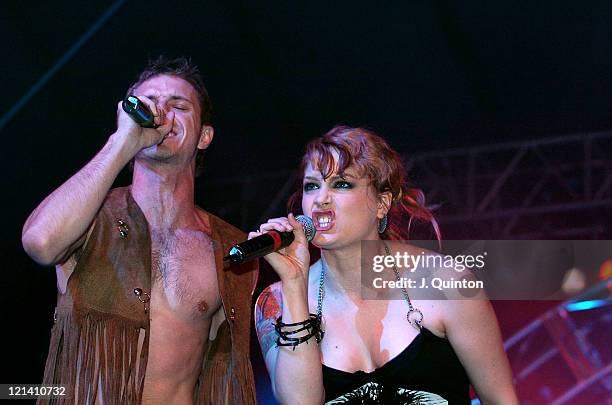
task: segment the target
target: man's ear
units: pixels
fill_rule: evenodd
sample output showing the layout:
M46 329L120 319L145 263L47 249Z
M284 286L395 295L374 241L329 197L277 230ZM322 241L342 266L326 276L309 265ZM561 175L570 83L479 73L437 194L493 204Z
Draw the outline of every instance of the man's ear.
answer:
M208 148L214 137L214 128L211 126L207 125L203 125L201 130L200 137L198 143L197 148L200 149L204 150Z
M379 199L377 214L377 218L382 219L389 211L391 206L392 200L392 194L389 190L385 192L381 193L380 192L378 197Z

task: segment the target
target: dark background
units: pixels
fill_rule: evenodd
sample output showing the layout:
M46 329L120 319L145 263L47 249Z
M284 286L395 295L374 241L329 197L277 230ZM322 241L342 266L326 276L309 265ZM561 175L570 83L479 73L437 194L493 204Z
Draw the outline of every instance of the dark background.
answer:
M24 254L20 242L21 227L32 208L94 155L115 128L115 105L149 57L161 54L190 56L200 67L213 102L215 138L207 156L206 172L198 181L197 203L214 213L222 212L224 204L236 196L231 188L224 195L207 193L207 180L218 182L255 173L296 169L305 143L339 123L374 128L404 155L454 147L493 144L499 142L611 129L612 61L612 3L604 0L515 2L508 1L428 2L290 2L270 1L260 4L245 1L117 2L92 0L87 2L61 1L46 2L4 1L0 6L0 31L3 60L0 103L4 213L1 217L3 342L1 383L35 383L41 379L55 300L55 277L53 269L39 267ZM547 303L533 303L518 310L498 309L504 335L510 335L547 307ZM274 278L264 266L258 291ZM259 378L260 400L266 401L266 378ZM130 175L123 172L116 184L127 184ZM114 3L116 7L104 21L99 19ZM89 36L83 35L98 22L102 24ZM263 372L255 349L256 372ZM38 82L55 65L47 80ZM225 219L239 224L238 217Z

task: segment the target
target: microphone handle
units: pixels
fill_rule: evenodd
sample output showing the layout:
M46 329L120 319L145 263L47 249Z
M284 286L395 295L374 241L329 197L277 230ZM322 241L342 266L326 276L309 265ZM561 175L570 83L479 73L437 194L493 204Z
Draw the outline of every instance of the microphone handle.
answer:
M263 234L254 238L235 245L231 248L224 260L230 260L232 263L239 264L249 260L261 257L290 245L295 239L293 232L281 232L274 230L270 230Z
M154 123L154 117L152 113L148 107L140 100L136 96L129 95L123 100L122 105L123 110L138 124L142 127L147 128L156 128L159 126Z

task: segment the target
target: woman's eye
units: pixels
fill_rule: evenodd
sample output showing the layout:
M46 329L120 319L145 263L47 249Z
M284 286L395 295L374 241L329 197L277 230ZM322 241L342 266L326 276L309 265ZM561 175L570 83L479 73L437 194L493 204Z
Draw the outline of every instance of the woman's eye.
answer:
M315 189L319 186L315 183L305 183L303 186L304 191L310 191Z
M334 188L345 189L349 189L353 188L353 184L349 182L345 181L338 181L334 184Z
M180 106L174 106L175 109L182 111L186 111L187 109L186 107L182 106L178 105Z

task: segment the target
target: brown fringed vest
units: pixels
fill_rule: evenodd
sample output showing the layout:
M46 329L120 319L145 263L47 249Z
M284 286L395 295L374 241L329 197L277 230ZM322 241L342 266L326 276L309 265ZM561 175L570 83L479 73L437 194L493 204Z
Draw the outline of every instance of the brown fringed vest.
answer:
M68 281L66 292L58 294L58 300L43 384L66 384L71 394L62 400L40 400L39 403L84 404L139 404L141 398L148 356L149 318L133 289L151 290L151 242L146 219L127 188L118 188L110 192L98 214L91 234ZM244 240L245 234L209 213L214 244L218 283L226 319L219 327L215 339L208 342L194 401L200 404L256 404L255 389L249 354L251 311L251 295L257 279L257 263L252 262L238 266L230 266L221 260L231 245ZM139 338L142 348L138 354Z

